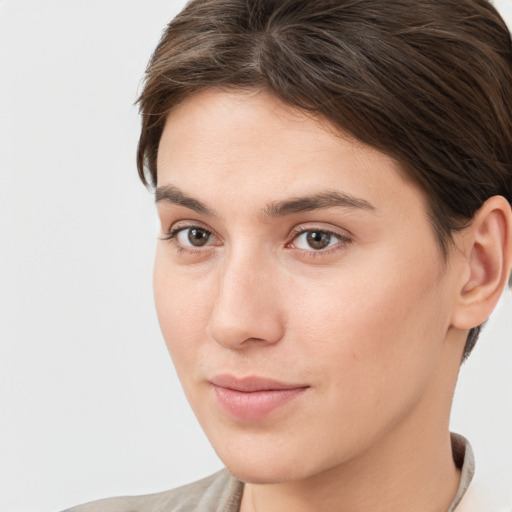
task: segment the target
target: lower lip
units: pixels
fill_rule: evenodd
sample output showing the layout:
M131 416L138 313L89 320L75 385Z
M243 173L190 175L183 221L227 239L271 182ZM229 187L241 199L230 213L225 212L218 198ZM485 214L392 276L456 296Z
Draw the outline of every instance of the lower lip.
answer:
M307 389L306 387L301 388L270 390L266 390L250 392L244 392L218 386L214 386L215 395L223 411L235 419L247 421L255 421L263 418L275 410L281 407L295 399Z

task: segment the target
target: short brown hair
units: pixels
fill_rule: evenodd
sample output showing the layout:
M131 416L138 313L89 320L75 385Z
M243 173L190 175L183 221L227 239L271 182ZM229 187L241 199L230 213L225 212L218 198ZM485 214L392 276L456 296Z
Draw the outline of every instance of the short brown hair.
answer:
M239 88L265 88L286 103L324 117L346 132L398 161L407 175L417 183L427 196L431 221L441 250L445 256L453 232L466 226L487 198L500 194L512 203L512 45L510 33L501 17L488 0L192 0L168 26L149 63L139 104L142 117L142 127L137 156L138 171L143 183L155 186L157 182L157 152L166 117L170 110L190 95L210 87ZM467 357L476 342L480 327L470 330L463 357Z

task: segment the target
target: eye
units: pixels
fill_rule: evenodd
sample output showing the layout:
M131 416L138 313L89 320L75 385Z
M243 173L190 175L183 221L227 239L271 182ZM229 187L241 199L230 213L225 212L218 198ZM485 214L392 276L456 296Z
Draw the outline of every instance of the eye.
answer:
M201 247L207 244L211 236L210 232L204 229L196 227L192 227L180 230L177 235L177 239L179 242L184 244L189 243L193 246L197 247Z
M301 230L294 238L292 243L293 247L303 250L319 252L336 246L343 242L348 242L348 239L339 234L324 230L317 229Z
M179 248L200 248L208 245L212 245L214 238L212 232L199 226L188 226L186 227L179 227L172 230L165 238L165 240L172 240Z

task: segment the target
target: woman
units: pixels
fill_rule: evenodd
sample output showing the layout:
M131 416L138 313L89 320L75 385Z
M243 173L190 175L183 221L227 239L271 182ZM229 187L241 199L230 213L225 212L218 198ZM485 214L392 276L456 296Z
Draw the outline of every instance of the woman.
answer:
M495 306L509 278L512 261L512 49L508 28L487 0L407 1L195 0L170 23L149 64L140 103L143 122L138 152L139 177L154 189L161 229L154 274L155 301L162 331L188 399L204 431L227 469L195 484L157 495L106 500L70 510L78 511L176 510L261 512L401 510L464 511L480 506L470 491L474 464L470 445L463 437L448 433L449 411L461 361L470 355L482 326Z

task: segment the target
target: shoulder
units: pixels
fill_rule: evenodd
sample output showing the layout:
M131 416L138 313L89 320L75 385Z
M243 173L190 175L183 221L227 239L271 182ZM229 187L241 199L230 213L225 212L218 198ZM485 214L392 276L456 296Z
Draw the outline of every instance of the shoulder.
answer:
M243 488L243 484L232 476L225 469L208 477L190 484L164 492L140 496L130 496L105 499L84 504L68 509L64 512L190 512L238 512Z

